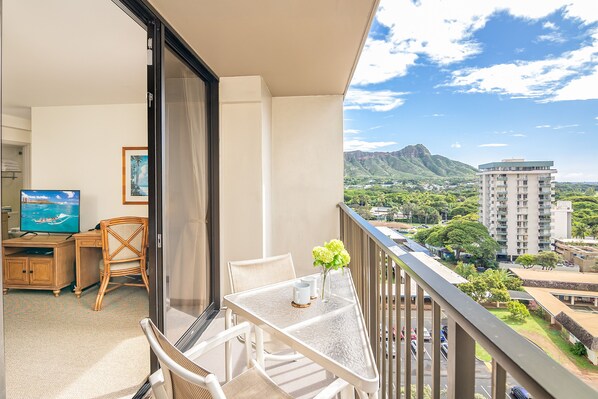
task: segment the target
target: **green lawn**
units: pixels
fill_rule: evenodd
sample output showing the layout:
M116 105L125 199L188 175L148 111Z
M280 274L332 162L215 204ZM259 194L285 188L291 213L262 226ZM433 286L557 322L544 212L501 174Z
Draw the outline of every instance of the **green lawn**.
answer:
M489 353L484 350L483 347L476 343L475 352L475 357L485 362L491 362L492 358Z
M524 332L532 332L538 334L547 338L551 341L572 361L581 369L589 371L598 372L598 366L593 365L586 357L573 355L568 349L572 346L567 340L562 337L560 332L550 328L550 323L541 318L537 315L533 314L523 322L514 321L508 318L509 313L507 309L487 309L493 314L500 319L516 331L523 335ZM476 347L476 356L478 355L478 351ZM554 357L549 352L549 356ZM484 360L481 356L480 359ZM483 349L479 348L484 352Z

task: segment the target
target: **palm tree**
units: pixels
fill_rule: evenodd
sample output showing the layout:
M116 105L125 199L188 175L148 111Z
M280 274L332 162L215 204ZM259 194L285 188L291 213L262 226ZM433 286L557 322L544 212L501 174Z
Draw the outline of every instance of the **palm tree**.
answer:
M587 234L588 234L588 230L589 230L587 225L582 223L577 223L573 225L572 231L572 235L576 238L584 239Z

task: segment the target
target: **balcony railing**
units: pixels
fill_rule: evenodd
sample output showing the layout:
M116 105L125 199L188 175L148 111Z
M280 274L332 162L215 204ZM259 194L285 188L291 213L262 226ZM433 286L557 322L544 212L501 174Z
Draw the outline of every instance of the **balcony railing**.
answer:
M381 378L380 398L399 398L403 388L405 398L411 398L412 388L417 398L424 398L425 381L431 388L432 398L439 399L445 386L448 399L473 398L476 384L475 343L480 344L492 357L491 398L505 399L507 390L507 372L535 398L594 398L598 393L584 383L435 272L420 259L422 255L406 252L341 202L340 207L341 237L352 257L351 268L369 334L370 343L376 358ZM441 372L441 322L444 318L448 327L447 378ZM431 367L424 367L424 318L431 319ZM412 327L417 327L413 352L410 332ZM401 345L400 333L404 327L405 346ZM396 342L392 338L392 330L396 331Z

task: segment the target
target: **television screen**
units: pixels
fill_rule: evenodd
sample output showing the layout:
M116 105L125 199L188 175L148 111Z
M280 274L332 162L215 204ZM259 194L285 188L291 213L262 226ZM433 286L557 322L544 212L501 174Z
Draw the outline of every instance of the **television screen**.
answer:
M33 232L62 233L69 234L78 233L80 228L80 192L77 190L21 190L20 203L20 230L24 232Z

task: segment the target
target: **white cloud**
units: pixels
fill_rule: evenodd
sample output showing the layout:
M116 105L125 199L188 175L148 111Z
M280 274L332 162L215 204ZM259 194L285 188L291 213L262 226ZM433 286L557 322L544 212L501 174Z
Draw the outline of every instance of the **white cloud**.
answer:
M570 0L545 0L538 2L515 0L490 0L482 1L460 0L447 1L439 0L416 1L382 0L376 16L377 21L388 29L388 35L383 39L368 39L364 47L361 58L353 79L353 84L360 85L383 82L393 78L406 75L408 68L414 65L422 56L440 65L447 65L464 60L482 51L481 45L474 40L474 33L485 26L486 22L497 12L506 12L515 17L531 20L542 19L562 8L564 17L574 19L586 25L598 21L598 8L593 0L582 1L572 4ZM544 28L554 30L555 25L549 22L544 24Z
M458 142L454 142L456 143L451 144L451 148L457 148L457 149L462 147L462 145Z
M516 137L526 137L526 136L525 134L517 133L518 134L514 134L511 136Z
M576 124L572 124L568 125L558 125L553 127L554 130L558 130L568 128L574 127L578 127L580 125Z
M551 32L551 33L538 36L537 39L539 41L546 41L556 43L562 43L566 42L566 40L562 34L558 32Z
M504 147L508 146L508 144L500 143L491 143L487 144L481 144L477 146L479 147Z
M536 128L551 128L551 125L546 124L544 125L538 125L534 127Z
M350 88L345 98L344 109L347 110L363 109L381 112L389 111L402 105L406 101L401 97L409 93L404 92L396 92L388 90L370 91L352 88Z
M361 132L360 130L354 129L345 129L344 132L344 134L357 134Z
M552 22L548 21L544 23L543 26L544 29L556 30L558 29L557 26Z
M594 29L587 45L578 49L566 52L557 57L533 61L517 61L507 64L498 64L482 68L466 68L452 72L452 79L446 86L461 87L464 91L472 93L491 93L510 96L512 98L532 98L542 102L551 102L556 101L598 99L598 33L598 29Z
M572 80L564 87L556 91L553 97L548 100L553 101L583 100L598 99L598 66L596 66L593 73L590 75L582 76ZM598 59L598 50L595 55Z
M348 140L344 142L344 150L345 152L358 150L363 151L371 151L375 150L379 148L385 147L396 144L398 143L394 142L369 142L358 140Z
M415 64L418 57L416 54L398 50L394 47L393 43L374 39L368 38L364 46L360 60L354 74L352 81L352 85L362 85L385 82L393 78L406 75L408 67Z

